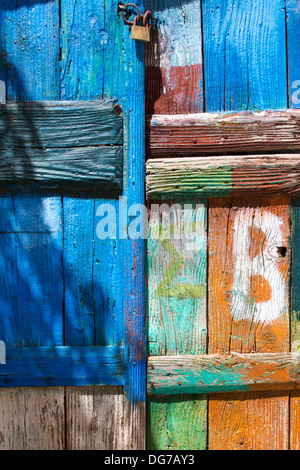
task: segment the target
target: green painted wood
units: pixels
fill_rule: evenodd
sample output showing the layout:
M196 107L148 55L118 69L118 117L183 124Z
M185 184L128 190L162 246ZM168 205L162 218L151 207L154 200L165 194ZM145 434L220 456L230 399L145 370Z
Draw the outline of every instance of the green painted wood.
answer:
M177 201L157 202L152 205L149 225L148 248L148 352L150 356L197 354L204 354L206 350L206 209L204 200L188 200L186 207L180 206ZM153 449L191 449L204 449L206 445L206 397L198 397L197 401L191 397L181 400L162 397L154 400L148 399L148 448ZM199 431L195 434L189 422L197 420ZM173 423L170 428L165 423Z
M123 118L115 112L112 101L75 102L41 101L39 102L26 102L8 103L0 105L0 149L19 148L29 147L34 148L59 148L114 145L123 145Z
M169 450L173 451L180 450L203 450L206 446L206 439L207 403L206 399L198 395L167 396L163 397L152 396L148 398L150 405L147 410L149 414L147 424L148 448L152 450Z
M122 385L124 381L123 352L122 347L108 347L44 346L39 347L8 347L6 350L6 364L1 366L0 371L0 387L37 386L72 386L95 385Z

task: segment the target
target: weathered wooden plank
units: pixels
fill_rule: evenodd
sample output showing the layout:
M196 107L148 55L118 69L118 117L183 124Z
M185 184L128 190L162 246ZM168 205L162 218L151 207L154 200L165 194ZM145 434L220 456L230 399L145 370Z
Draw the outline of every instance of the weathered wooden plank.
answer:
M248 392L245 394L239 391L238 393L218 394L210 396L209 406L210 412L210 427L215 423L214 440L211 435L209 442L209 448L214 448L230 450L272 450L277 451L283 449L288 450L288 436L289 408L288 404L289 400L289 392Z
M94 249L93 274L93 289L95 316L95 344L104 345L122 345L124 336L123 305L124 300L122 296L123 272L123 258L124 248L117 232L115 239L110 239L108 234L106 239L100 239L98 235L98 225L104 217L106 208L110 210L115 216L113 223L116 230L119 228L121 207L119 201L95 199L95 213L94 218L95 222L93 230Z
M67 414L67 450L128 450L128 438L125 434L126 426L124 414L124 392L122 387L80 387L79 389L74 387L66 387L66 395L67 409L73 412Z
M32 147L37 148L60 148L111 145L122 145L123 138L122 133L122 116L116 113L112 102L106 101L80 102L41 101L39 102L18 102L2 104L0 108L0 149Z
M14 149L0 150L0 181L13 182L31 180L52 183L68 182L75 183L92 183L107 191L111 190L113 194L120 191L122 184L123 152L120 146L105 147L84 147L61 149L37 149L33 148L27 149L21 148Z
M289 84L289 103L290 107L295 109L300 107L300 64L298 51L299 37L299 27L300 15L299 2L295 0L286 0L287 18L287 46L289 62L288 61ZM299 324L300 312L299 299L299 260L299 207L300 199L294 197L292 207L292 260L291 299L291 345L292 351L299 351L299 345L300 333ZM300 450L300 417L299 412L300 400L300 396L299 392L292 392L290 399L290 450Z
M144 9L152 11L157 20L157 29L152 34L151 41L145 48L146 79L145 84L146 114L172 114L201 112L203 108L203 84L201 24L201 10L199 0L191 0L187 2L182 2L178 0L146 0Z
M110 347L96 346L63 346L13 347L8 346L6 349L6 364L0 366L0 387L35 386L90 385L122 385L124 380L123 377L124 372L123 367L123 348L115 346Z
M43 2L16 2L12 0L1 1L0 10L1 40L0 45L0 79L5 81L7 90L7 100L22 100L31 101L40 100L59 99L59 74L60 70L59 51L59 0Z
M65 0L62 4L62 88L61 95L63 99L114 99L121 106L124 125L124 155L123 194L127 197L128 205L144 202L144 88L143 45L131 40L129 28L125 25L118 11L118 0L87 3L83 1ZM93 266L93 277L91 281L95 303L95 341L104 344L114 341L118 344L123 333L124 346L125 378L124 420L123 449L143 449L145 444L146 356L145 352L144 301L144 240L123 240L123 249L117 242L110 240L103 242L98 239L95 232L98 219L93 220L93 229L95 238ZM91 408L83 406L78 417L90 430L95 420L95 414ZM109 433L110 420L105 425L96 427L93 442L99 443L104 432ZM76 421L72 407L72 402L68 399L66 410L70 425L71 420ZM77 402L89 400L81 389L73 389L72 394L78 394ZM108 201L90 199L88 203L97 205ZM138 0L137 4L143 12L143 2ZM81 262L78 257L76 269L80 269ZM110 325L114 325L115 331L108 331ZM115 197L112 192L106 197ZM118 204L112 203L117 210ZM87 432L82 429L83 437ZM109 318L109 324L104 323ZM117 264L113 265L115 259Z
M16 388L10 388L0 389L0 450L61 450L65 448L65 427L64 404L64 391L62 387L40 387L36 388L26 387L20 387Z
M71 197L64 193L63 202L63 219L64 241L63 260L64 282L64 339L66 345L85 346L95 346L95 308L93 294L93 274L94 252L95 240L93 236L93 229L95 217L95 206L94 201L88 198Z
M148 349L151 357L164 355L201 354L206 352L206 209L205 202L200 200L188 200L188 205L184 207L176 201L169 201L164 206L160 203L151 207L148 242L148 294L149 298ZM170 398L149 399L148 412L148 446L152 449L173 449L179 448L202 449L206 447L206 398L198 396L197 400L193 398L183 400L176 397ZM198 429L196 436L190 424L190 420L197 421ZM171 429L166 426L166 422L172 422Z
M61 259L62 255L61 202L57 195L49 193L43 196L37 194L38 184L32 192L32 185L25 187L14 195L7 195L5 205L1 197L2 230L21 233L1 234L1 293L1 336L7 345L63 345L63 299ZM0 4L0 27L1 31L0 48L0 75L6 86L6 100L25 100L29 101L58 100L60 94L59 79L60 68L59 53L59 0L40 2L34 1L18 2L7 0ZM64 449L64 391L60 386L53 389L39 387L14 389L6 388L0 390L1 428L3 448L14 449ZM1 142L10 137L8 128L13 124L7 120L6 126L1 128ZM27 119L26 131L29 127L32 136L36 135L36 127ZM13 137L15 142L19 141L18 136L22 129L18 128ZM1 110L8 109L8 105L1 105ZM21 160L27 155L24 151Z
M292 352L299 352L300 350L300 297L299 283L300 265L300 242L299 238L300 230L300 197L295 197L292 201L291 215L292 245L292 267L291 290L291 348Z
M105 66L104 63L104 50L107 45L110 28L105 28L104 22L105 16L112 7L112 1L107 2L94 0L88 2L73 0L67 0L62 2L61 7L61 41L62 45L61 62L61 99L68 100L78 100L103 99L103 78Z
M152 199L166 199L172 197L179 196L184 198L202 195L207 197L218 196L236 196L274 194L278 193L287 194L296 194L300 192L299 178L300 164L300 154L286 155L278 155L234 156L210 157L151 159L147 161L147 196Z
M63 340L63 319L62 315L63 303L62 268L61 264L62 248L62 232L61 228L62 210L60 197L49 194L44 196L36 194L27 195L20 192L15 195L8 194L0 198L1 218L0 251L1 280L0 285L0 294L1 310L0 323L1 339L9 346L25 345L29 346L48 345L52 344L61 345Z
M199 356L153 356L148 359L148 393L155 395L166 395L229 392L237 391L288 390L300 390L300 355L292 353L283 353L243 354L231 353L230 356L207 355Z
M300 147L299 141L300 127L300 113L296 110L253 112L246 111L231 113L182 114L173 116L163 115L146 116L146 130L147 152L148 156L159 156L189 155L212 154L230 152L261 152L287 150L297 151Z
M290 267L289 212L289 198L284 196L273 196L267 198L211 199L209 211L209 334L209 354L252 353L284 353L289 351L289 271ZM209 449L236 449L237 438L247 449L288 448L288 395L279 396L272 393L250 395L246 392L241 392L238 396L230 394L211 396L209 403ZM277 430L270 442L270 431L266 432L266 421L269 428ZM265 409L265 414L261 416L261 409ZM252 426L253 420L257 426Z
M203 38L205 73L206 104L208 112L215 112L237 110L256 110L287 108L287 95L285 17L285 0L279 0L255 0L248 2L241 0L206 0L202 2L203 16Z
M202 398L198 395L179 395L175 396L154 396L148 397L148 401L152 403L149 409L150 414L147 424L148 448L152 450L169 450L173 451L178 450L201 450L205 449L206 438L207 404L205 397Z
M140 238L134 239L127 237L126 241L122 240L124 249L120 251L123 267L120 271L121 279L124 320L124 331L125 395L125 420L127 428L127 444L129 449L144 449L146 436L146 351L145 310L145 240ZM124 172L124 194L127 198L128 207L138 204L139 210L143 211L145 200L145 134L144 125L145 107L144 103L145 97L144 44L138 41L131 40L129 28L123 22L121 16L117 14L119 0L112 0L111 14L107 21L114 24L118 15L118 24L126 41L126 48L122 47L122 56L123 72L119 75L118 82L119 86L118 95L122 107L126 131L124 131L124 149L126 149L126 173ZM116 63L120 63L120 48L117 53L115 47L111 49ZM111 67L109 70L112 83L116 85L115 72ZM136 3L143 12L144 10L144 1L140 0ZM141 220L141 232L145 229ZM106 82L110 81L108 76Z
M292 264L291 287L291 352L300 352L300 298L299 283L300 261L300 245L299 241L300 219L300 197L296 197L292 199L291 216L291 227L292 249ZM300 450L300 416L299 412L300 396L300 392L292 392L290 398L290 419L291 423L290 430L290 450Z
M300 107L300 78L299 74L300 68L300 61L298 51L298 46L300 37L299 32L299 25L300 17L299 2L296 0L286 0L286 20L287 40L288 62L289 90L289 106L294 109Z

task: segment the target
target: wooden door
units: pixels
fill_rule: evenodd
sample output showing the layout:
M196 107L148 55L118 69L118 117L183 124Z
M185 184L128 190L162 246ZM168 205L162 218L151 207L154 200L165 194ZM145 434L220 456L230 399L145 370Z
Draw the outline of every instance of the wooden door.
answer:
M237 0L184 0L179 2L148 0L147 5L158 18L158 30L146 52L146 84L147 196L150 213L148 248L148 412L147 439L149 449L299 449L298 374L299 301L298 284L299 200L291 197L299 192L299 64L298 43L300 14L299 1L268 0L247 2Z
M144 202L144 78L143 45L131 40L128 26L122 21L117 0L94 1L76 0L3 0L0 6L0 80L6 84L6 104L0 104L1 139L0 256L0 338L6 344L6 364L0 365L0 448L5 449L135 449L144 447L145 386L143 241L98 236L97 227L109 205L118 217L120 196L127 199L127 205Z

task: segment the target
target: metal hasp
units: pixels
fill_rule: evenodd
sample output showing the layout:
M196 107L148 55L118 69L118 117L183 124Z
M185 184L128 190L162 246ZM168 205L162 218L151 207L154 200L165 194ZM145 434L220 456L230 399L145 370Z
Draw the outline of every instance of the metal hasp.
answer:
M146 11L144 15L141 14L139 8L134 4L129 3L124 5L119 5L119 10L125 23L132 27L131 34L132 39L139 41L146 42L150 42L150 28L156 25L156 21L153 18L152 12L150 10ZM136 10L137 14L131 22L125 15L129 17L133 14L132 9ZM138 25L139 22L143 24ZM151 24L148 22L151 21Z

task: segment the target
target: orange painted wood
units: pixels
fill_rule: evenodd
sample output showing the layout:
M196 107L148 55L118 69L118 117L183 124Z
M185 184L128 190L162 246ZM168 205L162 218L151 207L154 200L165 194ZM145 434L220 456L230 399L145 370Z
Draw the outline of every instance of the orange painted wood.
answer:
M300 450L300 391L291 393L290 404L290 450Z
M288 312L290 255L289 232L290 223L289 208L289 198L284 196L263 197L238 199L220 198L210 200L209 221L209 354L250 353L270 353L289 352L289 327ZM246 392L237 394L211 395L209 405L209 449L234 449L238 448L257 449L286 449L288 445L288 395L271 392L261 393Z

